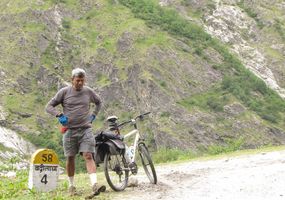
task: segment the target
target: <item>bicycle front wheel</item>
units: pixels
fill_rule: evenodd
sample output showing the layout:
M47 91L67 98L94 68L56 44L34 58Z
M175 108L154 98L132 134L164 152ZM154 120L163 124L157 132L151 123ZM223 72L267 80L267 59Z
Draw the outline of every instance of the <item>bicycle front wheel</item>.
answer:
M115 191L121 191L125 189L127 187L128 181L129 172L126 166L125 161L123 157L123 155L111 155L110 153L106 153L104 159L104 171L106 179L110 187Z
M144 144L140 144L138 148L140 157L141 157L141 161L145 172L149 179L151 183L156 184L157 182L157 177L153 162L150 155L148 150L146 146Z

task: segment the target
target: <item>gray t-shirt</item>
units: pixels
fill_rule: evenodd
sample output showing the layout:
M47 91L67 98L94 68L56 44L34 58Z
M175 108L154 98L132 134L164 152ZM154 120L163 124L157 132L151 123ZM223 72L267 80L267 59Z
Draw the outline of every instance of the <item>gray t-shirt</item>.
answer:
M55 107L60 104L61 104L63 108L63 113L68 117L68 121L67 128L78 128L91 127L90 116L93 114L97 115L101 107L101 101L99 96L88 86L84 86L80 91L76 91L72 86L68 86L59 90L55 96L50 100L46 106L46 112L54 116L55 116L61 112ZM92 103L96 104L94 112L90 112L90 106L91 102Z

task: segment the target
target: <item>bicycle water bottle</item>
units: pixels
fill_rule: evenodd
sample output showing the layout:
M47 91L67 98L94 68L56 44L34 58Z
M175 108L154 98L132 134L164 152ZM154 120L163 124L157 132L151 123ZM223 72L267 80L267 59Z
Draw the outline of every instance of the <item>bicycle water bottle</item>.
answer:
M127 163L131 163L134 153L134 147L133 146L127 147L129 146L125 145L125 155L124 155L127 162Z
M127 163L130 163L131 161L130 157L129 156L129 149L127 145L125 143L125 152L124 156L126 160Z
M128 149L128 155L131 161L132 159L133 161L134 153L134 146L130 146Z
M136 175L138 170L137 165L134 160L135 153L135 149L134 146L130 146L128 149L128 156L130 160L130 162L128 164L129 167L132 173L132 174Z

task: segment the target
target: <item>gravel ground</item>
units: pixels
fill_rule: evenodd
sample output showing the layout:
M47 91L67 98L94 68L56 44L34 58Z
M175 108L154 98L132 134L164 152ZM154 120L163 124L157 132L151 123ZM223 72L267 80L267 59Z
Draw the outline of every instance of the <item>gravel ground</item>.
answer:
M214 199L225 200L254 200L274 200L285 199L285 150L281 151L269 152L252 155L246 155L235 157L229 157L220 159L204 161L195 161L184 163L159 166L156 167L158 178L158 185L151 185L143 172L143 167L139 168L139 174L132 177L138 180L138 187L128 187L125 191L116 193L112 199L117 200L127 199L134 200L158 200L156 199L171 200L175 199L184 200L210 200Z

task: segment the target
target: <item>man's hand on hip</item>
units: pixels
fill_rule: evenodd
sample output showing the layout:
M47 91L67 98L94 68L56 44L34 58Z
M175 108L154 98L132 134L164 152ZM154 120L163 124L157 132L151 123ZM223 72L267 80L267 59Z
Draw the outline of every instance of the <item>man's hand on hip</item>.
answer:
M58 116L58 120L63 126L67 125L68 121L68 117L63 114L62 114Z
M94 120L95 122L96 116L97 115L92 114L90 117L90 121L92 124Z

